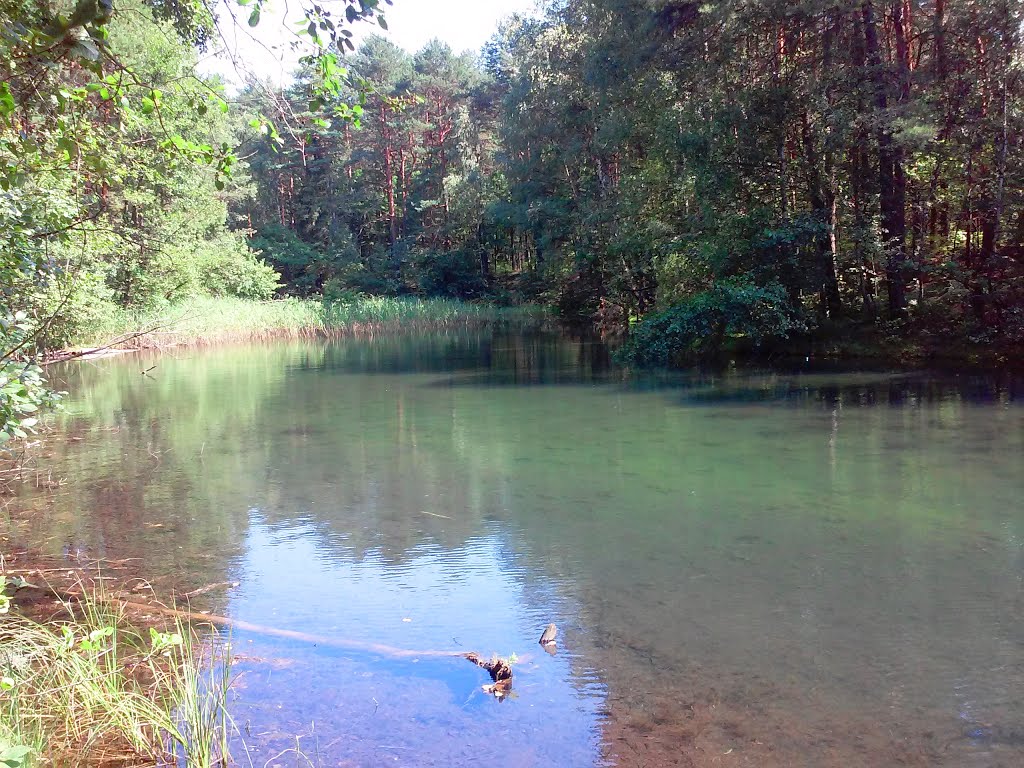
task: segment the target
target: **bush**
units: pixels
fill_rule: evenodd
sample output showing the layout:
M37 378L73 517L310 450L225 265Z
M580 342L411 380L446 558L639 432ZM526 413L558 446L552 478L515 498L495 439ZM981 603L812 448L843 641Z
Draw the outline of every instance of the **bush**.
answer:
M13 316L0 318L0 447L13 438L20 439L25 438L34 431L40 409L56 405L60 396L48 388L42 370L36 365L15 360L21 344L26 341L32 329L24 312L20 312Z
M719 282L713 289L698 293L662 312L649 316L636 326L628 343L619 354L621 361L642 366L662 366L690 362L725 352L760 348L785 339L792 333L806 330L806 326L789 300L784 289L776 283L760 286L736 279Z
M236 236L226 233L217 244L199 258L199 287L201 291L214 296L232 296L245 299L262 300L272 298L281 286L280 276L272 266L259 258Z
M419 284L422 291L428 296L464 299L475 299L486 295L488 288L486 280L481 272L479 256L463 249L449 252L424 252L418 260Z
M325 282L323 287L322 294L323 302L328 305L350 306L357 304L364 299L364 295L349 287L341 280L336 277Z
M263 229L251 239L250 246L261 257L272 265L282 276L285 282L299 295L308 295L319 290L319 278L317 265L325 260L325 256L317 249L299 238L293 231L278 225L271 225Z

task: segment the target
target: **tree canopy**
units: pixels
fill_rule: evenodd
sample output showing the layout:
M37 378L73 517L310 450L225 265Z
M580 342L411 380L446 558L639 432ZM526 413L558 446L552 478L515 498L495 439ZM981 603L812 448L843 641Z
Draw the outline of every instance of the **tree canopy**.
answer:
M224 22L201 0L81 0L73 5L14 1L0 10L4 54L0 93L0 282L6 327L30 327L31 344L6 333L5 351L62 345L108 307L152 306L200 293L262 298L285 294L335 299L359 293L432 295L552 305L564 319L617 333L635 326L629 359L678 362L716 350L911 337L938 348L952 343L1011 347L1024 342L1024 172L1022 161L1021 5L1007 0L722 0L700 3L659 0L577 0L548 3L541 18L509 17L479 53L453 51L439 40L412 54L372 34L357 48L349 25L366 19L387 27L376 0L302 5L307 23L296 34L313 45L291 84L281 88L253 81L237 96L196 71L197 52L209 46ZM260 24L262 3L240 0L246 23Z

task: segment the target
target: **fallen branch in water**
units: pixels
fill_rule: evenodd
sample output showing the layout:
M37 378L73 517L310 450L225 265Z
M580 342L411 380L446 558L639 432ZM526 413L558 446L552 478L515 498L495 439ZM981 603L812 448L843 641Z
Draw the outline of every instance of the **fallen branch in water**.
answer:
M297 631L265 626L223 616L182 610L165 606L129 601L111 597L103 599L136 611L149 611L193 622L210 624L270 636L280 637L316 645L368 652L397 658L430 657L469 657L466 653L434 650L413 650L397 648L383 644L350 640L342 638L321 636Z
M90 593L82 572L74 568L8 568L0 556L0 573L20 573L41 576L46 583L37 588L49 593L65 604L88 599L106 603L137 614L141 620L156 615L177 619L194 624L205 624L306 643L313 645L361 652L402 659L431 657L436 658L463 658L490 673L493 684L483 686L484 691L502 700L511 691L513 674L511 662L495 655L487 659L471 652L405 649L378 643L324 636L262 625L218 615L179 609L159 604L125 599L124 594L105 594L103 589ZM237 582L217 582L186 593L184 597L194 597L220 588L237 586ZM47 574L77 576L78 584L66 584L61 588L45 579ZM90 575L89 580L94 584L113 577Z
M161 606L122 600L115 598L106 598L127 608L142 611L150 611L192 622L205 623L271 636L280 637L323 646L362 651L397 658L439 657L452 658L463 658L488 671L494 684L482 686L484 691L502 700L512 689L513 673L511 663L507 660L493 655L489 660L484 660L479 654L473 653L433 650L409 650L377 643L371 643L316 635L266 626L212 614L199 613ZM223 585L211 585L211 589Z
M239 586L240 582L218 582L206 586L186 593L183 596L190 599L210 592L222 588L234 588Z
M173 327L176 323L180 323L184 318L179 318L162 324L154 325L141 330L123 334L99 346L76 350L65 350L57 352L45 360L40 361L40 365L46 366L54 363L71 361L77 359L94 357L106 352L124 352L131 351L131 348L125 349L120 346L147 336L155 335L166 328Z
M484 693L492 694L500 700L511 691L513 675L511 663L507 660L493 655L490 660L484 660L476 653L467 653L462 655L468 660L489 672L494 684L483 686Z

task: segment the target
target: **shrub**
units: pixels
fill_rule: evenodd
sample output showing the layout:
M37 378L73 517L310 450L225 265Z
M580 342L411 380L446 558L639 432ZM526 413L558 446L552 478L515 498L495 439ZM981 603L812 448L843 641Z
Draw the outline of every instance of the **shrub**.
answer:
M778 284L759 286L737 279L721 281L711 289L697 293L665 310L647 317L635 327L630 340L620 353L620 358L625 362L643 366L673 365L710 357L730 350L757 349L786 338L792 333L806 330L806 326L789 300L784 289Z
M489 289L480 268L480 258L475 254L465 250L457 250L448 252L425 251L418 260L419 284L422 291L429 296L465 299L473 299L483 297Z
M231 296L247 299L261 300L271 298L281 286L280 276L272 266L259 258L235 235L226 234L219 238L217 243L199 258L199 287L201 291L216 296Z

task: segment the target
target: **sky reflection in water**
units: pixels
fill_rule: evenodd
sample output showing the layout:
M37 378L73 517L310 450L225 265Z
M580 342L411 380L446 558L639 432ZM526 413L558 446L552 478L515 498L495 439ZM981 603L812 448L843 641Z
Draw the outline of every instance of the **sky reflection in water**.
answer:
M352 652L239 632L232 639L243 673L235 717L245 721L247 747L262 760L295 747L313 753L317 748L364 765L469 765L479 760L498 765L593 765L599 762L599 717L604 687L569 650L550 657L535 643L545 620L561 611L553 585L528 583L498 530L473 539L456 551L420 543L398 563L389 563L375 551L358 557L340 541L326 542L313 524L300 521L268 526L253 509L251 524L235 573L243 583L228 605L232 618L317 635L415 649L516 653L514 699L500 704L480 690L489 675L463 659L430 657L394 658L379 654Z

